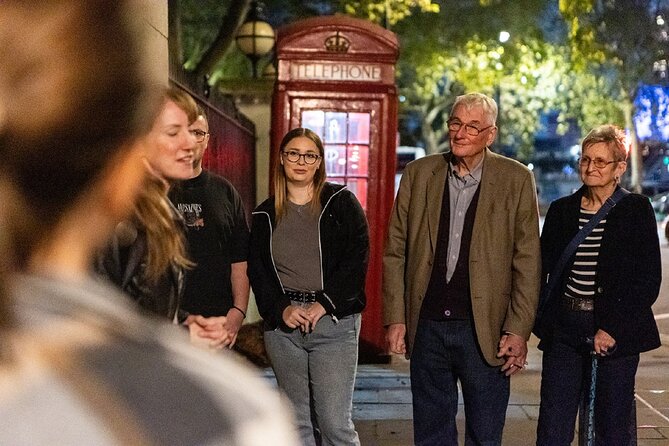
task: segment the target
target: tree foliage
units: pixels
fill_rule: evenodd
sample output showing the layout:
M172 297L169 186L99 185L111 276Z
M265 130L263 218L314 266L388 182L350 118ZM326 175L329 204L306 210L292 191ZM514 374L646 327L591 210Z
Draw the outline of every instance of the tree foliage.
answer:
M632 174L631 179L631 187L640 191L642 175L642 160L633 121L634 99L641 84L658 82L654 68L659 60L666 60L669 42L664 18L669 18L669 1L665 0L560 0L560 10L568 25L573 64L576 69L593 74L605 80L593 86L600 88L590 93L599 97L614 98L619 112L617 121L611 121L627 128L630 133ZM587 129L587 115L579 117L581 124Z
M414 10L436 13L440 12L440 5L429 0L341 0L340 6L346 14L367 19L375 23L388 26L394 25L411 15Z
M423 118L427 117L432 122L423 131L430 134L430 126L434 134L429 152L443 151L446 146L445 116L438 120L433 114L437 112L437 106L428 111L429 106L440 104L441 112L448 112L456 95L465 92L480 91L496 98L499 106L498 131L499 146L513 149L519 159L527 160L531 156L535 133L538 129L540 114L549 110L566 108L570 79L565 48L548 43L538 38L526 38L511 41L504 45L495 40L471 39L456 51L435 54L433 60L416 68L416 78L423 82L406 85L403 90L407 98L407 106L419 110ZM440 123L441 127L435 127L434 123Z
M404 97L403 108L419 116L427 151L431 153L444 150L447 144L445 122L452 103L457 95L463 92L479 91L495 97L499 104L499 147L510 149L521 159L528 159L532 151L533 139L538 126L541 112L557 107L566 101L561 95L562 81L561 74L567 73L565 49L547 41L538 25L538 17L546 12L543 1L522 0L515 2L482 1L478 3L467 1L449 1L440 15L416 14L395 27L403 45L399 67L401 91ZM508 42L499 42L500 31L507 31L511 37Z
M264 0L269 21L275 27L306 17L322 14L345 13L391 27L400 39L401 49L398 67L398 83L403 100L401 107L403 115L417 116L421 123L421 133L428 152L444 150L446 142L445 122L455 96L466 91L480 91L494 96L500 104L498 147L515 152L520 159L529 159L541 112L559 111L559 130L566 131L570 122L575 122L585 131L605 121L631 127L632 101L640 83L653 81L653 62L667 56L667 27L659 27L657 16L663 14L667 21L667 0L560 0L559 5L550 0L310 0ZM235 25L246 13L239 6L250 1L218 0L169 0L181 5L183 61L187 69L212 73L212 82L221 77L242 77L248 75L248 61L234 46ZM499 42L500 31L507 31L511 37L507 42Z
M181 44L177 56L182 62L185 69L196 73L200 77L205 74L211 75L215 74L219 75L230 67L236 67L240 64L230 64L223 60L234 46L234 37L238 26L242 23L250 5L250 0L233 1L229 0L170 0L169 7L176 16L174 21L181 27Z
M212 85L222 78L241 78L247 76L250 71L250 62L237 48L234 41L238 29L245 20L251 5L251 0L169 0L171 9L177 9L175 25L181 28L181 42L179 56L187 70L195 72L198 77L208 74ZM279 0L265 0L260 3L264 6L265 18L275 29L282 25L299 19L316 15L334 13L335 7L329 1ZM264 61L268 63L270 56Z

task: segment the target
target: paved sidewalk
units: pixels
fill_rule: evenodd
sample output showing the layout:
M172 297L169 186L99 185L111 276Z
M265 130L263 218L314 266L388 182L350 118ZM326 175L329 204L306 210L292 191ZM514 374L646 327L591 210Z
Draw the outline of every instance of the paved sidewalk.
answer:
M408 362L401 358L394 358L391 365L363 365L359 367L354 398L354 419L363 446L407 446L412 444L411 398ZM636 381L637 397L638 446L669 446L669 345L642 355ZM504 445L532 446L536 438L535 434L539 405L541 354L536 348L536 337L530 340L530 351L527 368L519 375L512 377L511 395L507 415L503 441ZM461 406L458 418L458 428L462 445L464 429L464 418Z

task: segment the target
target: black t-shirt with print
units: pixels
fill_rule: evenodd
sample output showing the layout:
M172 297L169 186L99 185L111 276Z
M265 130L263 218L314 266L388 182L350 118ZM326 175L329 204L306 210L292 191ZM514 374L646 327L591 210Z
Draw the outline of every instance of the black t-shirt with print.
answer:
M225 315L233 304L231 282L231 264L246 261L248 253L249 230L241 197L228 180L204 170L198 177L176 184L170 192L170 199L186 221L189 258L197 265L186 273L186 286L181 308L189 313L207 316Z

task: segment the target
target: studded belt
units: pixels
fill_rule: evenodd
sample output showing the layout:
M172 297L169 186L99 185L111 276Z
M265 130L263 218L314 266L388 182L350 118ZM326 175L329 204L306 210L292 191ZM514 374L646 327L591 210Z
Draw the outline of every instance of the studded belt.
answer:
M564 308L573 311L583 311L590 312L594 310L594 299L581 298L568 296L562 296L562 304Z
M316 292L312 291L303 291L285 290L285 296L289 298L292 302L293 301L304 303L311 303L316 301Z

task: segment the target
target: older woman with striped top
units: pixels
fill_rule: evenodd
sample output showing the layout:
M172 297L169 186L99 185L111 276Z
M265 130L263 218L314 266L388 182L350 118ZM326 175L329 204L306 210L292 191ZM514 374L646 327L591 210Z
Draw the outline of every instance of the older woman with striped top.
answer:
M537 445L570 445L574 437L575 423L581 396L590 389L591 354L599 355L594 420L596 444L609 446L633 444L629 427L634 413L634 384L640 353L661 346L651 307L658 295L661 281L661 260L655 219L649 200L644 196L627 192L578 246L567 262L549 296L535 332L541 335L539 347L543 352L541 398ZM619 182L626 169L627 148L624 133L614 125L603 125L592 130L582 142L582 155L579 161L579 173L584 185L573 194L552 203L546 216L541 238L543 279L546 284L564 250L579 231L620 187Z

